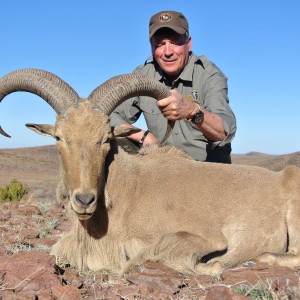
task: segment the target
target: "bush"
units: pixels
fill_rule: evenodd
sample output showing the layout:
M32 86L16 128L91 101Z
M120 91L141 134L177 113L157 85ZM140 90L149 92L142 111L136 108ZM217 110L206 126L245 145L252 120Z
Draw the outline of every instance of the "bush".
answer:
M0 202L5 202L18 201L25 200L29 192L29 187L25 186L22 182L20 182L15 179L13 179L10 183L3 187L0 187Z

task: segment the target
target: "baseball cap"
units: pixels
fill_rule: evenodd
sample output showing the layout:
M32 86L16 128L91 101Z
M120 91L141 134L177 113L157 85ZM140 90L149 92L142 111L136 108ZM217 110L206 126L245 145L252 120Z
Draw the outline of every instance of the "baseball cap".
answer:
M187 20L183 14L179 12L173 11L161 11L152 16L149 23L149 38L151 38L159 29L164 28L169 28L180 34L184 34L187 32L189 32L189 28Z

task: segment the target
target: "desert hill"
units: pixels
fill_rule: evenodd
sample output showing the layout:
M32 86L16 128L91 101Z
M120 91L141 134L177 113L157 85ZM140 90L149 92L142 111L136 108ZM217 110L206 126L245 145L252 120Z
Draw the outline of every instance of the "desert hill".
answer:
M8 183L13 179L16 179L24 183L36 191L43 192L54 192L57 183L58 171L58 154L55 146L43 146L39 147L20 148L12 149L0 149L0 187Z
M283 169L285 167L289 165L293 165L299 167L300 167L300 151L294 153L282 155L270 155L262 153L256 152L251 152L243 155L235 154L232 155L232 161L237 164L252 165L263 167L274 171L279 171Z

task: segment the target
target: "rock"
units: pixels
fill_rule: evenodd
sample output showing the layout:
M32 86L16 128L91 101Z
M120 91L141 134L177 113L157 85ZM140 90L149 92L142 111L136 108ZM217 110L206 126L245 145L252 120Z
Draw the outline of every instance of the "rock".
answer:
M278 290L283 290L287 286L298 286L299 280L299 274L287 267L279 266L276 265L272 266L265 264L260 263L252 267L245 267L234 269L230 269L225 271L221 274L222 284L229 285L233 286L242 284L246 284L254 286L260 284L271 284L272 287Z
M52 287L51 292L54 300L80 300L81 298L81 294L79 290L75 287L70 285L63 286L59 285L55 285L57 286Z
M22 239L33 239L38 237L39 236L39 232L37 230L31 229L22 229L17 231L20 237L22 237Z
M67 268L63 274L62 276L61 274L62 282L65 284L72 285L78 288L81 288L83 285L82 278L81 280L79 276L74 269L68 268Z
M3 222L9 220L11 216L10 214L2 213L0 215L0 222Z
M26 215L40 215L42 214L40 210L37 206L31 205L25 205L23 206L19 206L18 211Z
M7 232L8 230L6 227L2 226L0 226L0 234L4 232Z
M170 268L158 263L148 262L143 265L142 272L137 272L132 274L125 279L129 282L138 286L142 286L143 290L151 290L152 292L156 291L160 293L168 294L168 295L177 293L182 285L183 281L179 273Z
M38 295L42 292L45 293L47 290L50 295L50 289L54 286L60 284L58 277L54 273L54 258L48 254L40 251L28 251L30 252L18 253L8 257L0 256L0 263L3 274L3 280L5 284L5 288L13 293L16 293L20 296L30 296L32 297Z
M214 286L208 290L205 300L245 300L250 299L246 297L230 290L229 288L222 286Z

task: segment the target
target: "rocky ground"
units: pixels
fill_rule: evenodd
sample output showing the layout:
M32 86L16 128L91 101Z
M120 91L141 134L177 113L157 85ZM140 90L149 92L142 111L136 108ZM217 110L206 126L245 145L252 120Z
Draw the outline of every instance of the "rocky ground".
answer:
M300 269L293 270L285 267L271 266L264 264L241 267L224 271L220 276L184 276L161 264L148 262L124 278L117 278L111 274L102 273L97 274L81 273L67 266L58 266L54 257L49 254L51 247L58 239L61 234L67 230L69 226L64 205L59 205L52 199L39 199L37 195L32 195L27 203L20 203L1 204L0 221L0 299L66 299L205 299L300 299L299 287Z

